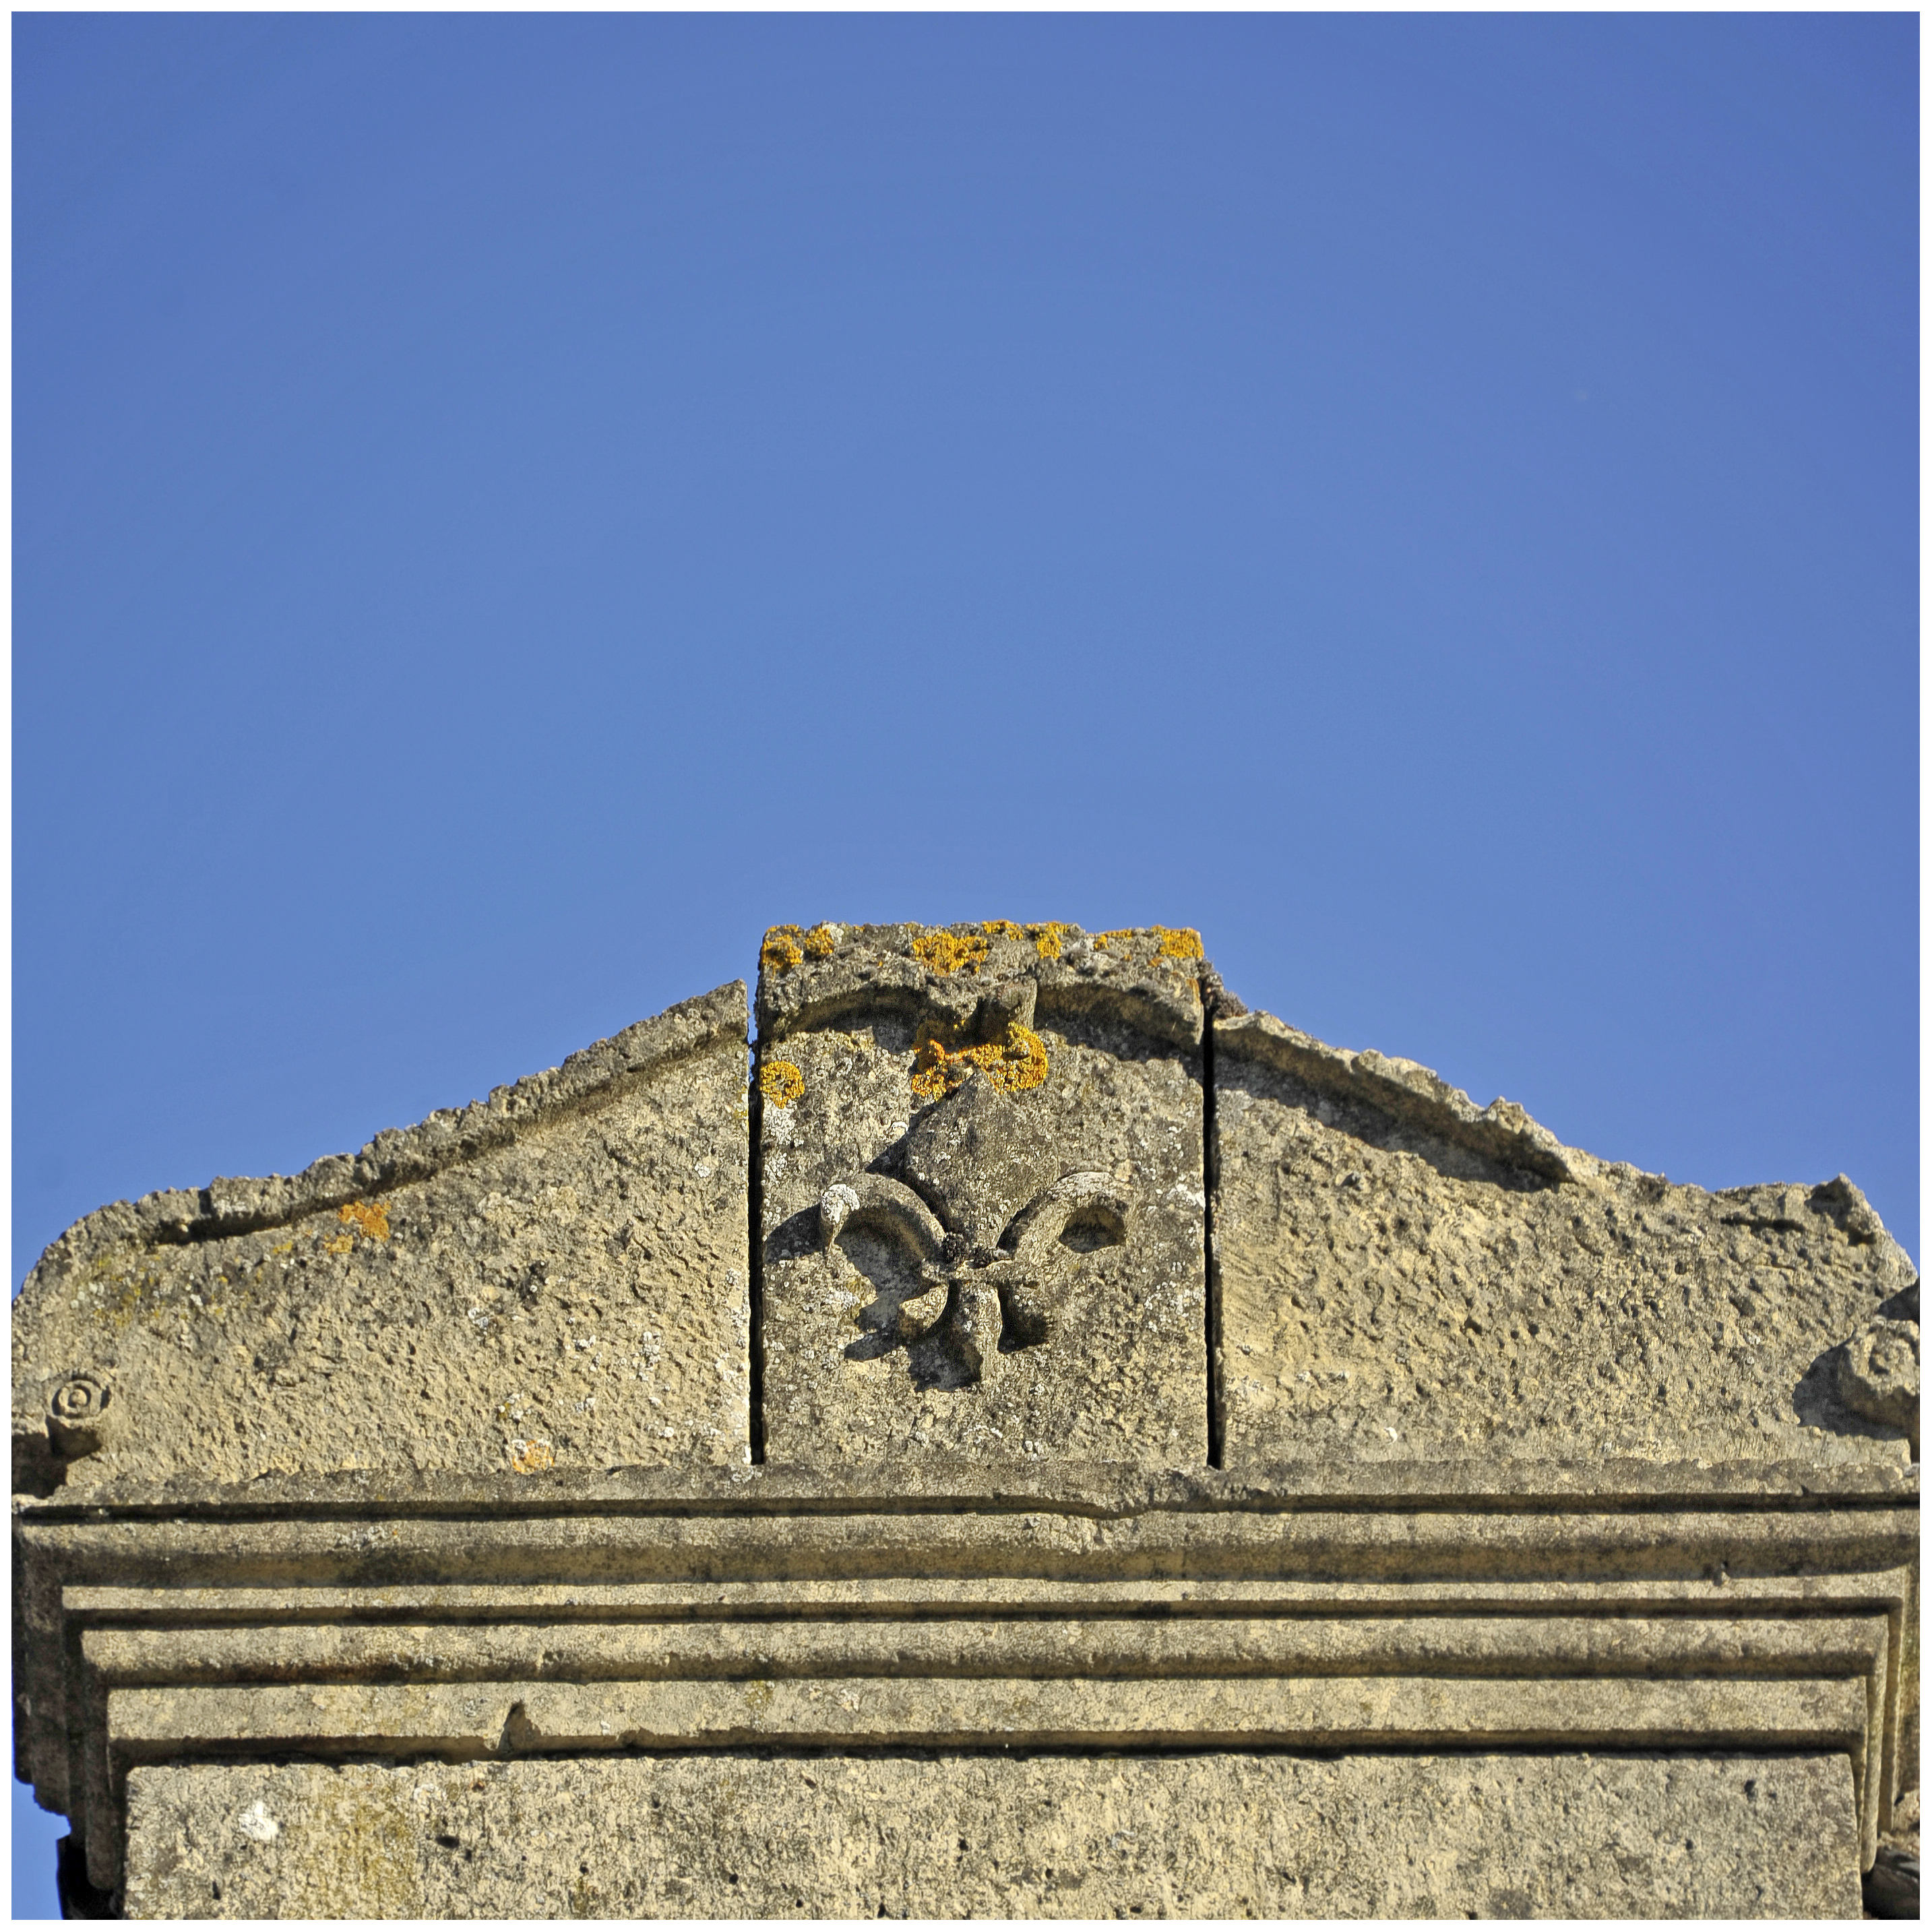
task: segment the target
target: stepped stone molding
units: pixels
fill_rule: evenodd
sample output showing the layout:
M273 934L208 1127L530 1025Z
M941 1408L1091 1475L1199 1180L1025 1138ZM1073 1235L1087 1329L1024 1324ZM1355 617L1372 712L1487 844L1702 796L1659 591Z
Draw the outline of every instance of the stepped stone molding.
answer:
M1569 1148L1508 1102L1481 1108L1415 1063L1331 1048L1230 996L1186 929L995 922L772 929L755 994L721 988L510 1088L283 1180L218 1182L101 1210L50 1248L14 1308L16 1764L74 1830L69 1905L147 1916L1844 1915L1882 1848L1916 1844L1918 1539L1917 1276L1850 1180L1704 1192Z
M1206 1750L1681 1749L1841 1754L1866 1854L1888 1823L1915 1604L1916 1510L1793 1497L1701 1498L1690 1509L1454 1508L1190 1486L1165 1504L1088 1513L1014 1496L962 1513L958 1493L856 1509L835 1480L754 1469L707 1502L664 1474L656 1508L521 1516L39 1522L22 1532L32 1604L65 1663L28 1693L68 1746L64 1778L46 1790L82 1825L94 1885L112 1890L128 1774L140 1765L239 1758L504 1760L644 1750Z

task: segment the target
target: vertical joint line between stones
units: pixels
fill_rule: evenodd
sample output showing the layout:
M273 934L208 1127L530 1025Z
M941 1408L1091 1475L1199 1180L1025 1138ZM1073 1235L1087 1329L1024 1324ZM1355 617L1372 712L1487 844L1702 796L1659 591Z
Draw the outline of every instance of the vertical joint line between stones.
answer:
M748 1409L749 1458L754 1466L763 1465L766 1459L764 1410L764 1280L762 1129L763 1096L758 1078L763 1042L754 1033L748 1046L748 1066L747 1084L750 1143L748 1168Z
M1207 1380L1208 1466L1218 1470L1224 1466L1224 1421L1221 1396L1221 1304L1220 1272L1216 1246L1214 1210L1219 1183L1214 1030L1215 1003L1210 994L1204 1001L1202 1038L1204 1244L1205 1277L1204 1310Z

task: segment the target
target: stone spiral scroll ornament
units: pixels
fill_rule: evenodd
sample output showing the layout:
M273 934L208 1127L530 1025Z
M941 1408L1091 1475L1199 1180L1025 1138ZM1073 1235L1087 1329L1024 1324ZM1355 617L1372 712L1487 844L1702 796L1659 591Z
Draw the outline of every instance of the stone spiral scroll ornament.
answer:
M1876 1317L1870 1322L1845 1345L1837 1375L1840 1395L1850 1408L1868 1419L1906 1430L1916 1454L1919 1436L1920 1336L1917 1322Z
M113 1400L112 1389L104 1378L83 1371L66 1377L53 1388L46 1403L47 1430L56 1454L70 1460L95 1453L101 1446L109 1410Z

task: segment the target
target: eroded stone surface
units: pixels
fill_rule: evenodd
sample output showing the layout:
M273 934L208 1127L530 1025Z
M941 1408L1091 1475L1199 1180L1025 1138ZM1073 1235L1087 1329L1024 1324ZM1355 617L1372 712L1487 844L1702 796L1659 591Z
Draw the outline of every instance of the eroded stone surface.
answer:
M993 926L783 929L767 936L760 984L765 1441L774 1460L820 1463L959 1456L995 1462L1052 1456L1159 1468L1200 1464L1207 1455L1203 1156L1198 938L1160 929L1090 938L1072 927Z
M71 1495L371 1472L494 1478L578 1467L743 1460L748 1454L748 1153L744 988L737 986L686 1004L475 1106L377 1138L359 1157L335 1156L292 1180L228 1181L101 1210L50 1248L13 1310L15 1486Z
M689 1002L528 1082L284 1180L228 1182L103 1210L51 1248L15 1310L16 1726L22 1766L86 1839L92 1881L139 1914L496 1916L1819 1915L1857 1910L1856 1863L1916 1818L1916 1740L1917 1282L1850 1182L1707 1195L1576 1152L1504 1101L1482 1109L1412 1062L1336 1051L1228 1000L1184 928L1110 934L994 923L775 929L764 947L758 1089L746 1094L742 988ZM1203 1141L1216 1139L1225 1470L1210 1456ZM765 1467L747 1466L751 1184L761 1189ZM133 1838L124 1867L121 1772L132 1763Z
M1860 1898L1850 1762L1844 1756L1625 1758L1522 1754L1316 1759L1218 1752L1165 1758L897 1755L858 1757L716 1756L404 1767L226 1766L137 1769L130 1776L130 1916L1075 1918L1419 1916L1857 1917Z
M1089 1016L1130 1027L1150 1039L1187 1048L1199 1042L1202 1021L1199 980L1204 966L1200 936L1191 928L1156 927L1090 934L1064 922L1028 925L995 920L932 928L912 924L772 928L761 949L757 1013L762 1037L830 1026L846 1013L895 1010L915 1021L930 1016L969 1021L987 991L1024 976L1036 988L1037 1018L1054 1026Z
M1341 1054L1258 1014L1217 1023L1217 1221L1227 1466L1288 1456L1383 1460L1460 1456L1907 1460L1916 1432L1916 1274L1857 1189L1842 1177L1820 1186L1765 1186L1712 1194L1567 1149L1503 1102L1479 1116L1464 1097L1407 1063Z

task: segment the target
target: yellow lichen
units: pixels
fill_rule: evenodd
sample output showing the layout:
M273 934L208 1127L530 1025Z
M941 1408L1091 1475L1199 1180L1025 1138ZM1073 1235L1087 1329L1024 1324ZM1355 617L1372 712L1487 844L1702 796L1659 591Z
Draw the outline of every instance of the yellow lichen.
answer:
M1010 1094L1039 1087L1047 1076L1048 1064L1044 1044L1037 1034L1016 1022L1010 1024L1006 1041L950 1051L932 1029L922 1029L910 1084L913 1092L923 1099L938 1100L956 1090L976 1067L982 1072L998 1090Z
M386 1209L380 1202L352 1202L339 1208L338 1218L343 1223L356 1225L368 1238L386 1241L391 1234Z
M788 1107L802 1096L806 1087L802 1072L794 1063L784 1060L771 1061L760 1068L758 1077L760 1090L766 1100L782 1108Z
M553 1445L547 1440L540 1438L530 1441L514 1440L508 1444L511 1466L516 1474L529 1474L552 1468L556 1462Z
M805 955L816 960L830 957L836 949L836 937L830 923L820 922L805 934L802 942Z
M1195 928L1169 928L1156 926L1152 930L1160 938L1155 956L1186 960L1202 959L1204 956L1202 938Z
M760 957L761 966L776 972L784 972L801 963L805 956L800 942L800 928L795 925L768 928L760 951Z
M982 931L991 937L1017 940L1025 936L1022 928L1013 922L1002 920L982 922Z
M1130 940L1136 936L1135 929L1132 928L1109 929L1095 935L1093 942L1095 946L1104 950L1111 950L1114 942Z
M1043 959L1058 959L1061 956L1063 941L1066 936L1079 930L1076 926L1060 922L1048 922L1028 926L1027 933L1035 938L1037 955Z
M354 1236L346 1232L339 1236L328 1240L322 1244L323 1251L331 1255L345 1256L350 1252L353 1246Z
M912 953L923 965L942 976L949 976L962 968L976 973L989 951L987 940L977 935L957 935L940 929L922 933L911 942Z

